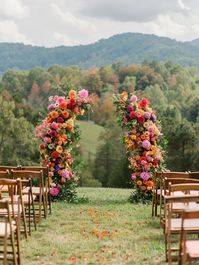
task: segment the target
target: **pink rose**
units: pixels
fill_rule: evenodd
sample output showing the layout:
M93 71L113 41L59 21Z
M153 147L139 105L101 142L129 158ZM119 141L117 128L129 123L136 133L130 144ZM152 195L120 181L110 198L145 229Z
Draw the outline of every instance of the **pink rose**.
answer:
M88 90L84 89L83 89L81 90L80 90L78 94L80 98L87 98L89 93L88 94Z
M59 126L56 122L52 122L51 127L51 128L56 130L56 128L57 130Z
M65 101L65 98L63 97L59 97L56 99L56 103L60 103L59 104Z
M134 172L131 177L131 178L134 182L136 179L136 174Z
M150 119L151 115L151 113L150 112L146 112L145 111L144 116L146 119Z
M56 187L54 187L50 189L50 193L52 197L53 196L55 197L59 194L60 190Z
M69 179L70 179L70 172L65 169L63 169L61 174L62 176L63 177Z
M150 146L151 148L151 144L148 140L144 140L142 143L142 147L148 150L149 150Z
M132 102L138 101L137 100L137 96L136 95L132 95L129 101Z

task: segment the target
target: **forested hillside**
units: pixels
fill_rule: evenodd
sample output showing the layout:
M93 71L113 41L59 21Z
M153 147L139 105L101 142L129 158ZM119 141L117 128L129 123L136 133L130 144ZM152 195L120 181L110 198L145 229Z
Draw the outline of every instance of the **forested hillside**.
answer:
M123 33L125 34L116 35L107 39L103 39L93 44L70 47L63 46L52 48L47 48L21 44L5 43L0 43L0 73L2 73L9 68L23 69L24 70L39 66L47 68L54 64L59 64L63 66L76 65L81 67L88 68L94 65L99 67L107 64L111 64L116 61L120 61L125 64L136 63L141 63L145 60L150 60L165 61L172 60L173 62L188 66L190 65L199 66L199 41L195 40L191 42L178 42L175 40L164 37L159 37L154 35L150 35L137 33Z
M79 149L80 161L83 161L82 168L82 185L97 185L123 187L128 186L130 174L128 171L126 157L121 138L122 133L116 122L115 109L113 102L113 94L127 90L141 97L148 97L152 106L157 112L158 117L162 122L162 128L167 144L167 152L166 165L168 169L179 170L199 170L199 140L198 136L199 126L199 71L194 68L185 68L170 62L160 63L152 61L140 65L132 64L122 66L119 62L99 68L94 67L87 69L83 69L76 66L65 67L55 65L47 69L41 68L34 68L29 71L9 70L4 73L0 82L0 164L22 164L39 163L39 154L37 150L38 143L34 135L34 127L46 112L49 96L55 94L62 94L73 84L79 88L82 87L88 89L93 95L93 111L88 114L85 120L90 121L87 125L83 124L88 131L89 123L93 125L93 133L97 134L101 131L99 140L95 141L94 150L84 142L83 147ZM89 153L85 154L85 147ZM86 137L91 137L89 132Z

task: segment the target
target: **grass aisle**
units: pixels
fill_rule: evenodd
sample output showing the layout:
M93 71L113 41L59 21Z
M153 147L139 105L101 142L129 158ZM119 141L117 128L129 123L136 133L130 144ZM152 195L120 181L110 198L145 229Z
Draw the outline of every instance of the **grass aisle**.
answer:
M84 194L89 198L89 202L84 204L79 204L53 203L53 213L47 220L43 220L37 231L32 233L32 235L28 242L22 241L22 255L23 265L68 265L66 264L90 265L94 264L99 265L120 265L124 264L141 265L153 265L155 264L164 265L164 246L162 229L159 228L159 221L151 219L151 206L133 205L127 201L131 190L119 189L91 188L79 188L80 197Z

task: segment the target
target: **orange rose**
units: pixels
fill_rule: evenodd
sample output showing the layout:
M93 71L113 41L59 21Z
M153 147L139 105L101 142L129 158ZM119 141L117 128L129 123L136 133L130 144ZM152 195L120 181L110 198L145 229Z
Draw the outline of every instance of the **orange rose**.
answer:
M75 90L70 90L68 94L70 98L76 98L77 94Z
M47 120L48 123L51 123L52 122L52 118L50 117L48 117Z
M57 111L53 111L51 112L50 113L51 117L54 119L56 119L59 115Z
M62 109L66 109L67 107L67 103L65 102L61 102L59 105L60 108Z
M141 188L143 191L147 189L146 186L142 186Z
M66 120L69 116L69 112L67 111L62 111L62 115Z
M137 185L142 185L142 181L137 181Z
M153 185L153 181L148 181L147 184L148 186L152 187Z

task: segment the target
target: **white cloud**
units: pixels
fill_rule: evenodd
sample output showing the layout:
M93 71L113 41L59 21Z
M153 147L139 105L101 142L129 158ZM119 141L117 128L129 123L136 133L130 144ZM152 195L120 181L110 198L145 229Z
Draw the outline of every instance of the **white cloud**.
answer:
M115 34L126 32L139 32L171 37L180 40L190 40L199 37L199 0L116 0L23 0L1 0L0 13L0 41L20 41L29 42L34 45L49 46L87 44L96 41L101 38L106 38Z
M29 10L28 9L25 5L22 4L20 0L1 0L0 7L0 18L15 18L20 19L25 18L28 14Z
M10 20L3 20L5 21L0 21L0 38L1 42L19 42L28 43L28 41L26 37L22 34L19 31L17 27L16 23Z

